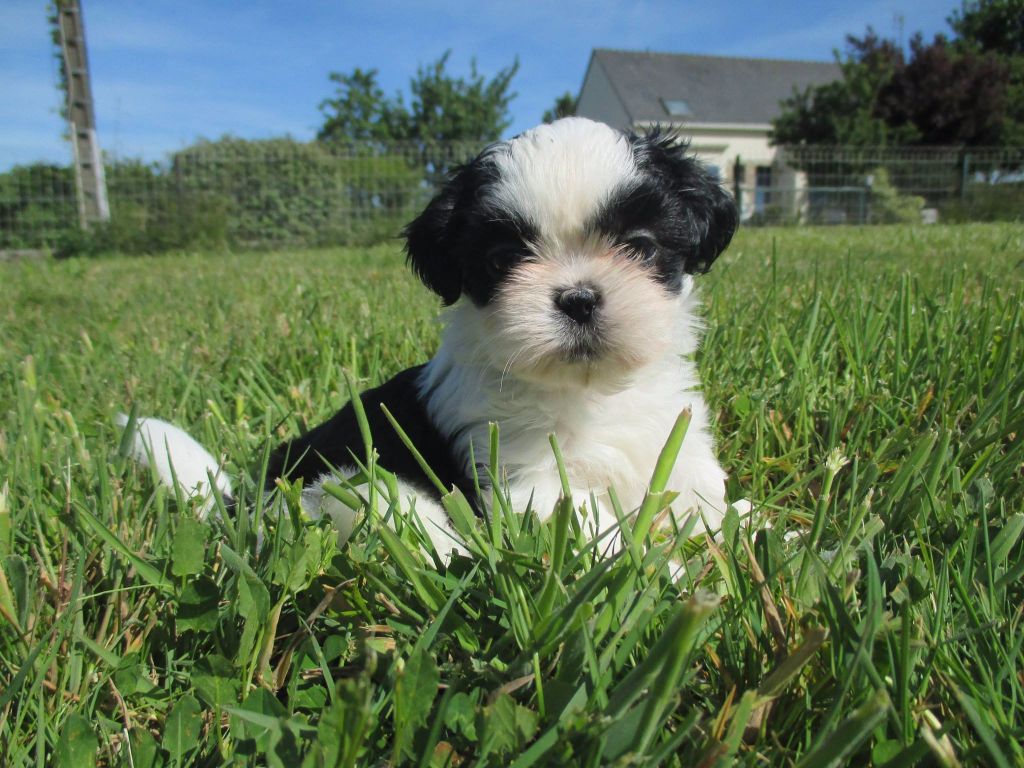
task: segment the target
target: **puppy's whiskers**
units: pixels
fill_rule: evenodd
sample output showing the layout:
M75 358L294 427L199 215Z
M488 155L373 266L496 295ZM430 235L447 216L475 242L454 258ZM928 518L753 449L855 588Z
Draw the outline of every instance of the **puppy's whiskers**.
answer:
M499 380L499 387L498 385L499 392L502 392L504 388L504 381L507 374L508 374L517 358L521 355L522 349L516 351L509 357L502 370Z

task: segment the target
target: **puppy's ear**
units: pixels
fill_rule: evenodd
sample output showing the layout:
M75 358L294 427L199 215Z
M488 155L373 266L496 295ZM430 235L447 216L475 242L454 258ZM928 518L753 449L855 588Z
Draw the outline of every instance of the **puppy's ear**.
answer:
M460 297L462 288L462 267L455 249L455 240L460 224L459 210L466 198L471 166L462 166L457 168L419 216L414 219L405 229L407 261L413 270L426 286L439 295L446 305L451 305Z
M738 212L733 198L721 186L719 182L702 163L695 158L687 155L688 143L673 133L656 128L648 134L630 136L638 164L659 178L671 191L679 207L678 214L687 226L690 246L684 254L683 270L689 274L706 273L714 261L727 247L738 227Z
M684 269L691 274L707 272L714 261L728 246L738 227L738 211L733 198L705 168L699 167L701 179L698 183L704 187L700 193L696 193L691 203L694 214L693 227L696 237L696 248L689 256L684 264ZM695 165L699 165L696 160L691 160Z

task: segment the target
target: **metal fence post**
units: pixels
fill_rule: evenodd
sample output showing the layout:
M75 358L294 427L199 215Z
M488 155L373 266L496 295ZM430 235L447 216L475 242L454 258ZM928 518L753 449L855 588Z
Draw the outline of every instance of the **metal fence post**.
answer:
M737 155L734 162L733 171L734 200L741 219L743 210L742 203L742 189L744 169L740 155Z
M960 198L962 202L966 199L968 183L970 162L970 153L964 152L961 159Z

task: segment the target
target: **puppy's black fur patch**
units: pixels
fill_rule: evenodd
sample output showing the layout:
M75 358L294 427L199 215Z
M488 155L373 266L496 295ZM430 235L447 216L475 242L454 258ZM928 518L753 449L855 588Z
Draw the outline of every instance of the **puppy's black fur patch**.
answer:
M467 477L451 453L449 444L438 431L425 412L418 390L418 379L425 366L421 365L403 371L379 387L363 392L360 396L380 465L427 495L437 497L438 493L413 456L402 442L382 411L381 405L386 406L446 488L457 486L471 503L475 505L475 489L472 479ZM291 480L303 477L307 486L322 475L340 467L354 465L354 459L365 461L365 450L354 408L350 402L329 420L296 438L280 445L271 456L267 471L268 484L279 477Z
M471 162L454 169L448 180L423 211L404 230L408 263L425 285L441 297L446 306L453 304L462 293L464 276L464 254L457 247L457 236L461 232L467 216L475 209L474 203L484 185L496 179L497 170L488 155L495 149L487 148Z
M672 133L656 128L645 134L631 134L629 139L634 149L634 156L645 180L638 194L648 202L657 201L648 217L663 232L675 255L682 258L682 271L688 274L706 273L714 261L727 247L738 227L738 212L734 201L700 161L687 155L688 143L681 141ZM640 211L640 206L626 204L623 212Z

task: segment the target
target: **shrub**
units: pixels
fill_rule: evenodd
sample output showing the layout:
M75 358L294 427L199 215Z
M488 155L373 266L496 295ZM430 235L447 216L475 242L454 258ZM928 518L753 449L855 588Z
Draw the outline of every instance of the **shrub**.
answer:
M423 174L401 154L382 149L344 147L282 139L256 141L226 138L213 142L203 141L173 155L170 174L178 186L192 195L200 191L214 192L228 203L228 243L242 247L294 244L313 246L376 241L397 233L412 207L418 203L423 191Z
M178 249L222 248L227 246L227 201L216 194L195 190L181 195L158 165L147 165L137 161L113 162L107 165L108 195L111 213L110 221L92 224L84 231L76 225L65 228L51 245L57 257L88 256L108 252L135 254L149 254Z
M890 180L889 171L883 167L878 167L872 171L871 196L871 205L869 219L870 223L921 223L921 211L927 201L922 197L901 193Z
M1002 184L979 184L969 187L966 195L961 198L948 201L940 208L942 220L953 222L980 221L997 221L1018 222L1024 220L1024 182Z
M71 169L44 163L17 166L0 175L0 248L34 248L50 246L78 227L78 218L74 179Z
M436 159L417 146L344 146L279 139L251 141L225 137L217 141L202 141L173 155L168 165L137 160L107 160L106 173L111 220L80 229L72 169L43 164L19 167L0 175L0 248L51 248L57 256L90 255L102 252L151 253L177 249L367 244L396 237L409 217L425 203L431 192L427 178L436 171Z

